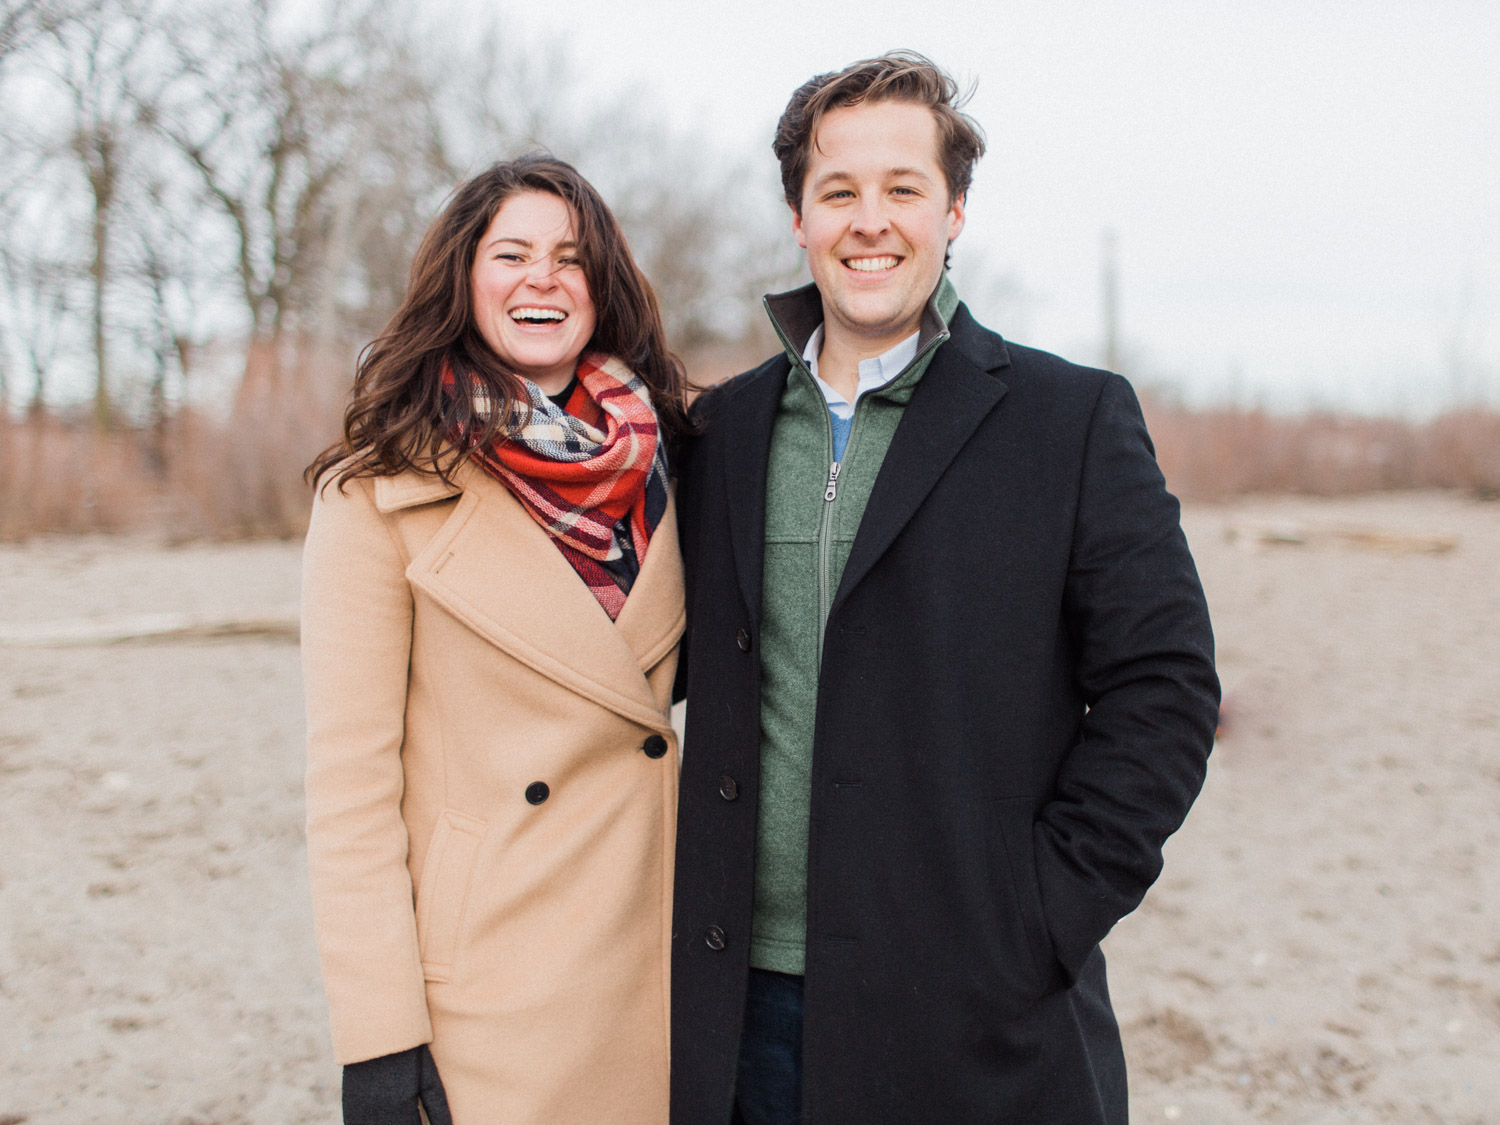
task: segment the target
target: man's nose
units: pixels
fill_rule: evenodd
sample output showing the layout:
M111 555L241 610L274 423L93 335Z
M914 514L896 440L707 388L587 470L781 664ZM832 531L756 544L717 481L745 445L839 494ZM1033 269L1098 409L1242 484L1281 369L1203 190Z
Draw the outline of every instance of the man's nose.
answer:
M853 219L852 228L856 233L867 236L877 236L885 232L889 227L889 217L885 207L883 198L878 195L863 197L859 202Z

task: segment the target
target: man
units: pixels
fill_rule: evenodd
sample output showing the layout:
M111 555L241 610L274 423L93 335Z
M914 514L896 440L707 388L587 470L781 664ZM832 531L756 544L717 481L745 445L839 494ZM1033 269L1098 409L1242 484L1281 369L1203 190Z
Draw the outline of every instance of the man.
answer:
M963 229L967 188L984 140L958 108L954 82L921 55L901 51L808 81L790 100L774 142L797 241L806 249L813 285L766 300L785 353L703 396L703 431L683 457L681 505L691 636L684 669L688 708L677 847L673 958L672 1121L678 1124L1124 1123L1125 1068L1098 943L1158 876L1164 839L1179 826L1202 782L1218 709L1210 627L1200 585L1132 392L1124 379L1005 342L975 322L945 276L947 248Z

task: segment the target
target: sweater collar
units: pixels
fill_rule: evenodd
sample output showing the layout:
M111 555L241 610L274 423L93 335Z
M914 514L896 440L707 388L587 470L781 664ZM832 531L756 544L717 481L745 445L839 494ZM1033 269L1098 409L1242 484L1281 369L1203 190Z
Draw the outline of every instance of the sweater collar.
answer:
M805 368L802 355L813 333L824 321L821 297L814 283L787 292L764 296L763 304L786 354L794 366ZM922 311L916 354L925 354L936 339L947 336L949 324L959 304L957 293L946 271Z

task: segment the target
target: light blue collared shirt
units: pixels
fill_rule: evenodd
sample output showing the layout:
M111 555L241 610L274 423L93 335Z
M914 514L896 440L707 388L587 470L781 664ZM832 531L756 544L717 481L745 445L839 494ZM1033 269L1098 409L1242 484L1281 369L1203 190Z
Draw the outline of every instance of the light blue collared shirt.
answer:
M852 425L854 410L860 397L885 385L897 377L916 356L920 332L915 332L879 356L858 362L858 381L854 402L848 401L819 375L818 359L824 336L824 327L820 324L810 336L802 357L822 394L829 411L833 430L834 460L841 461Z

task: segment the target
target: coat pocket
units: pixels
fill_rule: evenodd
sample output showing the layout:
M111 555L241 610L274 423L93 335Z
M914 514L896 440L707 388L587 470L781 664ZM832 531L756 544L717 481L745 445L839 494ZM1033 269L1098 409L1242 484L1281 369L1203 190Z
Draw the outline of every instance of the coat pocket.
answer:
M1039 995L1051 988L1056 974L1055 959L1047 926L1036 868L1034 842L1034 822L1031 798L1005 798L997 802L994 811L1004 863L997 873L1009 876L1031 966L1033 982Z
M417 926L420 953L425 980L445 983L451 976L479 849L487 828L486 822L452 810L443 810L425 858L417 894Z

